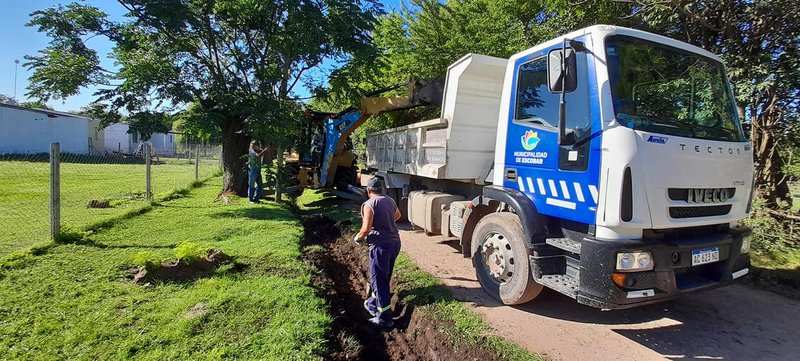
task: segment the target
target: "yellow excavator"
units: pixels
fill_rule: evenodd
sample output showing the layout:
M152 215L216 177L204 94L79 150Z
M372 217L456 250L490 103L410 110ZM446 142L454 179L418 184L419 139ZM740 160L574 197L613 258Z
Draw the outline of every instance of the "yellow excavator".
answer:
M361 98L358 105L337 113L306 112L316 130L309 153L297 156L298 166L296 176L300 187L311 187L316 188L334 186L338 189L345 190L347 186L356 183L356 158L348 137L371 116L387 112L409 109L421 106L441 104L444 81L440 79L426 81L414 80L407 84L407 95L397 96L380 96L380 94L400 88L402 85L382 89L371 93Z

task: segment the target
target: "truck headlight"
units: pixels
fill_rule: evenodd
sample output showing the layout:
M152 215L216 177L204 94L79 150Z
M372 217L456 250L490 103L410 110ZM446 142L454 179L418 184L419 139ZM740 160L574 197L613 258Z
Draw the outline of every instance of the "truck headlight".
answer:
M740 252L742 254L746 254L750 252L752 234L748 234L744 236L743 235L742 242Z
M642 252L625 252L617 254L616 263L616 270L622 272L627 272L648 271L654 268L653 260L650 252L640 251Z

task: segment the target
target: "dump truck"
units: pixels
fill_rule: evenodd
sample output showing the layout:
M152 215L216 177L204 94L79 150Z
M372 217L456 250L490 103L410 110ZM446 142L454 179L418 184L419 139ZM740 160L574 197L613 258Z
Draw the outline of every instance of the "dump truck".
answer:
M740 124L733 94L721 58L703 49L666 37L622 27L597 25L566 34L504 59L474 54L466 55L448 67L439 118L367 135L367 166L373 176L383 178L391 196L397 200L411 224L430 234L456 238L465 257L471 258L482 289L506 305L532 301L546 286L583 304L606 310L628 308L667 300L689 292L723 286L749 273L750 232L741 222L749 215L754 184L752 148Z

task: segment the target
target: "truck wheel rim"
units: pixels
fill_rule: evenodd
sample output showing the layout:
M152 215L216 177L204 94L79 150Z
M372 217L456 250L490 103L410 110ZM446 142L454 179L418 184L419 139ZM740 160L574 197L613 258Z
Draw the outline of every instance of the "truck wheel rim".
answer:
M486 236L481 246L481 250L483 262L483 266L486 271L496 282L501 284L509 281L513 275L513 268L514 260L511 246L507 237L500 233L492 232Z

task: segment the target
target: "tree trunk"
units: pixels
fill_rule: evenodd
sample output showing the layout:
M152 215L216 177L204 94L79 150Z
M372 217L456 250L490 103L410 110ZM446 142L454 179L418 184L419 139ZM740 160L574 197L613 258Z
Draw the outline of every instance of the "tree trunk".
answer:
M223 192L231 192L243 197L247 195L247 186L246 163L245 155L247 154L249 143L249 137L242 132L243 126L243 121L239 119L230 119L224 121L222 125L222 144L223 174Z
M788 180L783 171L783 162L779 149L778 131L775 126L774 113L753 117L752 120L751 139L753 144L754 158L756 165L756 185L759 189L759 193L764 199L768 207L775 208L781 203L791 206L791 200Z

